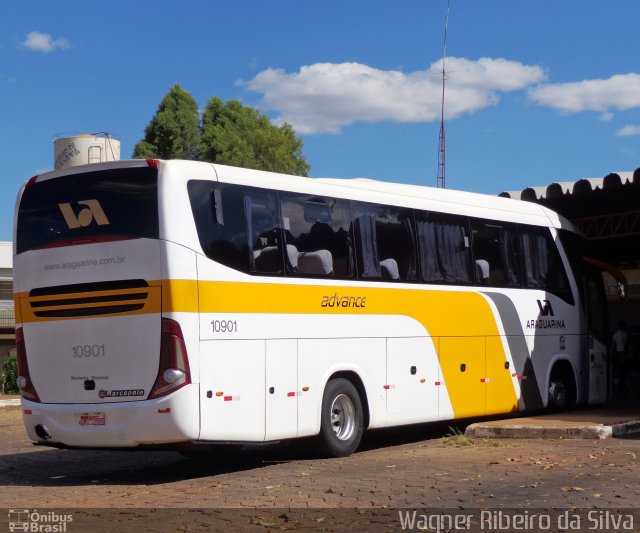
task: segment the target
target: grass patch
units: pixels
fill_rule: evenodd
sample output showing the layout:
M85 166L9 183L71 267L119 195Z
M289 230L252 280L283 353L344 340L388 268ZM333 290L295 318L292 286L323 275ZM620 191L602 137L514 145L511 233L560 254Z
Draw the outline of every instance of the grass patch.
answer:
M474 439L466 436L458 427L454 427L450 426L449 428L450 432L445 435L444 439L445 443L457 446L459 447L464 446L468 446L474 443Z
M477 446L496 447L501 445L501 443L495 439L483 438L479 439L468 436L456 426L449 426L449 432L443 438L443 442L446 444L458 447L462 447L474 445Z

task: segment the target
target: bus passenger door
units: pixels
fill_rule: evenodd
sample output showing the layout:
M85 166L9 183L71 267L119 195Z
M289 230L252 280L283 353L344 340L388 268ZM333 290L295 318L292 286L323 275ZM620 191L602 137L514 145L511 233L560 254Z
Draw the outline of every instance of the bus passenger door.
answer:
M291 438L297 436L298 399L299 393L297 381L297 339L292 339L266 340L266 366L265 383L266 389L265 408L266 420L265 441L275 440L283 438Z
M607 346L608 328L607 305L602 276L598 270L589 268L585 271L584 286L585 312L587 320L587 328L588 336L587 340L588 398L588 404L594 404L604 403L607 399L609 378L608 350Z

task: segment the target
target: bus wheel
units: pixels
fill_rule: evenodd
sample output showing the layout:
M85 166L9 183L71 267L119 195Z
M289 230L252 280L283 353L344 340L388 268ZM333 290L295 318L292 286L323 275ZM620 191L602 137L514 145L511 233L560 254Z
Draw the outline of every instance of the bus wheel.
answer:
M549 383L548 407L553 410L566 409L572 407L576 401L576 389L574 380L570 366L568 365L557 365L552 371Z
M322 450L326 455L334 457L343 457L351 455L359 446L363 432L363 411L360 397L355 387L349 380L342 378L330 380L325 389L322 404L320 442Z

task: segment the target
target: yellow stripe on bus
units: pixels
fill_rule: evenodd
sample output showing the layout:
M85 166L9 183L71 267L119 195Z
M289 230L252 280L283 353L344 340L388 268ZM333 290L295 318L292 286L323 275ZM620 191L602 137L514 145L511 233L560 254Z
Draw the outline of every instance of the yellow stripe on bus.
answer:
M511 374L505 364L507 359L496 323L496 318L487 300L476 291L416 290L395 288L345 287L308 285L224 282L206 282L200 282L199 291L200 311L212 313L361 314L409 316L420 322L434 341L443 375L456 417L472 416L517 410L518 402ZM329 307L337 302L339 307ZM167 289L173 293L173 286Z
M518 401L511 374L504 363L508 362L493 311L488 302L481 294L471 291L430 290L387 287L368 287L248 282L224 282L188 280L158 280L150 283L149 295L142 309L113 314L120 316L166 312L319 314L396 315L408 316L420 322L433 341L456 418L518 410ZM24 323L83 317L36 317L31 307L28 293L15 294L17 318ZM96 293L73 293L74 297L90 296ZM113 291L124 295L127 291Z

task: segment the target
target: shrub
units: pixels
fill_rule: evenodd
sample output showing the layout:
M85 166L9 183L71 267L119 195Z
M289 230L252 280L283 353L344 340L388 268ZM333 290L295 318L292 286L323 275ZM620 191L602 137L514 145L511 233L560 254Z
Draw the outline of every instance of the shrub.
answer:
M17 359L15 354L11 354L6 358L2 368L2 372L0 384L0 389L3 394L16 394L19 392L16 381L18 375L17 366Z

